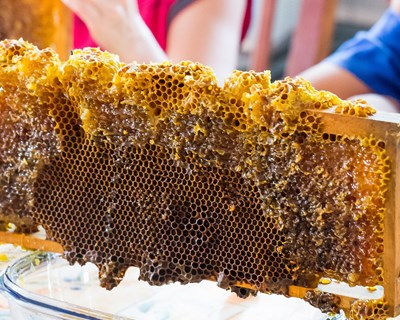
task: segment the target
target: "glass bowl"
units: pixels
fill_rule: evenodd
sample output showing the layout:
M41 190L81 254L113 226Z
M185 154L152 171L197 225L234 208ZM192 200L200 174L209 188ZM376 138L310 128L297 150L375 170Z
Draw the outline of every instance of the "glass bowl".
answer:
M2 291L9 301L10 311L13 319L49 320L56 319L105 319L122 320L126 319L145 320L177 320L181 319L190 320L216 320L273 319L298 320L329 319L325 315L298 298L286 298L282 296L261 294L256 297L241 299L234 294L218 288L215 282L204 281L198 284L191 284L187 285L173 284L159 287L151 286L145 282L137 280L139 275L139 270L135 268L130 268L120 285L109 292L99 286L97 267L89 263L84 266L71 265L58 254L36 252L18 260L6 270L2 277Z

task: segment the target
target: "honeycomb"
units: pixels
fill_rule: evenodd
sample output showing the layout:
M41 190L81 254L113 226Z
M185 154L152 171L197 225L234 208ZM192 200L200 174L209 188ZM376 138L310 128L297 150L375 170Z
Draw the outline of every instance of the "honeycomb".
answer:
M33 185L40 169L49 159L53 155L60 151L58 141L53 128L55 124L52 118L48 116L48 104L58 100L53 95L51 86L46 83L51 79L52 69L57 67L60 63L57 55L51 50L39 50L32 45L20 42L0 42L0 125L1 129L0 134L0 211L1 229L6 231L8 222L13 222L16 227L16 231L25 232L35 231L37 226L32 219L33 193Z
M7 39L17 39L22 38L36 45L40 48L44 48L51 47L57 51L63 58L67 58L71 47L71 17L69 13L62 4L60 0L43 0L39 1L31 0L0 0L0 40Z
M376 300L366 301L361 300L357 300L351 307L350 314L350 318L356 320L370 320L383 319L387 319L389 309L387 303L384 299L380 299Z
M384 284L383 261L383 224L385 213L385 197L390 170L385 141L372 137L339 135L326 132L324 121L315 110L334 109L340 113L367 117L375 111L362 101L346 102L330 93L316 90L304 79L286 79L271 83L269 72L260 73L235 71L220 88L211 69L193 62L125 65L115 56L97 49L74 50L67 62L61 63L51 50L40 50L20 40L1 42L0 104L7 130L2 131L0 178L2 214L5 220L16 211L45 229L48 238L62 244L65 258L72 263L92 262L98 266L101 285L109 289L118 285L129 266L140 267L140 278L155 286L175 282L186 283L212 279L222 288L232 290L243 298L261 292L288 295L290 285L311 288L304 299L325 311L338 312L340 298L312 291L322 277L330 277L353 285L372 286ZM361 319L362 314L384 314L385 303L360 301L346 311L351 319ZM13 140L18 142L12 152L8 155ZM28 139L15 134L23 129Z

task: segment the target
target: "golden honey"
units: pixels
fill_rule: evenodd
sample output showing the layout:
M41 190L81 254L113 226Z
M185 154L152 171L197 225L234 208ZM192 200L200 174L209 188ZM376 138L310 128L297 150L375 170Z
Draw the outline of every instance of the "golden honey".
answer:
M323 119L313 110L334 109L338 112L358 116L369 116L375 111L363 102L344 102L331 93L316 91L306 80L289 78L271 83L269 73L236 72L220 87L211 69L193 62L122 65L117 57L97 49L75 50L68 61L62 63L51 50L40 50L22 41L0 42L0 95L1 125L9 128L1 133L0 196L2 219L7 223L18 215L44 227L49 239L62 244L69 262L92 262L99 267L101 285L110 289L119 283L128 267L140 267L140 278L154 285L176 282L187 283L210 279L244 297L258 292L288 294L289 286L315 288L322 277L344 281L352 285L373 286L383 284L383 221L385 214L385 195L390 166L383 141L378 141L373 137L344 136L325 132ZM324 311L337 311L340 299L334 295L311 291L304 298ZM353 320L368 309L364 301L347 310ZM17 141L15 150L8 154L12 141ZM375 303L378 310L385 310L383 302Z

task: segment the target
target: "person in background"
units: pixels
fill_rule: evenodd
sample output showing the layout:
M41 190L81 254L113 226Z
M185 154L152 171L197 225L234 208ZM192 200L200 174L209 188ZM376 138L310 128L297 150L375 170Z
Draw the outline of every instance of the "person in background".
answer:
M376 109L389 112L400 112L400 0L392 0L390 7L368 32L360 32L353 38L346 42L334 53L320 63L303 72L300 76L310 81L316 89L330 91L345 99L362 97Z
M220 82L236 68L239 53L240 43L248 29L250 17L251 0L166 0L162 1L152 0L61 0L75 13L74 22L74 48L81 48L89 46L99 46L103 49L118 55L122 61L127 63L135 61L139 63L162 62L168 60L176 63L183 60L189 60L202 63L213 68Z

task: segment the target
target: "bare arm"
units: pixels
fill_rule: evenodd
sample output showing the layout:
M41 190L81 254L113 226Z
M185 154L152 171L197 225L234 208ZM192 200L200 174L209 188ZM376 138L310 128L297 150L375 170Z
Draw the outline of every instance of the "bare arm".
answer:
M237 64L242 26L246 3L246 0L198 0L189 6L179 14L173 21L170 27L168 38L168 45L167 52L169 57L175 62L182 60L188 59L199 62L212 67L216 73L219 80L223 80L226 76L230 74Z
M371 93L371 90L358 78L348 71L336 65L326 62L322 62L306 70L299 75L300 76L311 82L314 87L319 90L326 90L334 93L344 100L355 95Z
M94 39L100 46L109 51L119 55L122 61L129 62L136 61L140 63L149 62L156 62L163 61L167 59L165 52L161 49L153 35L141 17L138 9L137 0L61 0L84 21Z
M238 56L239 45L246 0L198 0L188 6L174 18L168 32L168 44L167 53L164 52L139 14L137 0L63 0L85 23L88 27L92 36L99 45L111 52L118 54L122 61L128 62L135 61L142 63L155 62L160 62L171 59L174 63L183 60L192 60L213 67L220 81L235 68Z
M309 81L317 90L326 90L334 93L343 99L352 99L363 98L380 111L391 112L400 112L400 106L394 99L373 93L364 83L348 71L337 66L326 62L323 62L308 69L299 75Z

